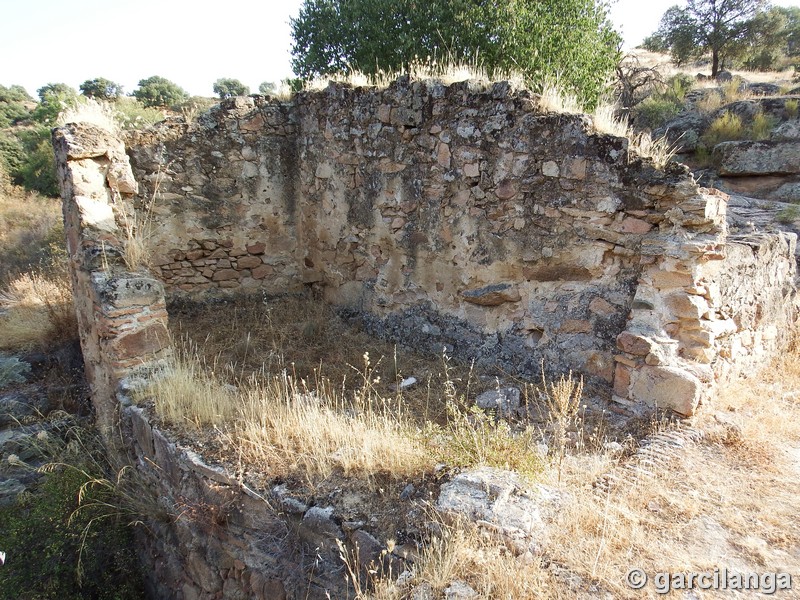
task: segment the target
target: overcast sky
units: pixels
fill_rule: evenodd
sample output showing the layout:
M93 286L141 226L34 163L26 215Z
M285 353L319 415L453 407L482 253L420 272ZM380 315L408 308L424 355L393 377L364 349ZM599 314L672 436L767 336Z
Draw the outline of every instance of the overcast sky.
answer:
M0 0L0 85L21 84L33 95L39 87L51 82L64 82L76 88L86 79L105 77L123 85L126 92L133 91L141 79L157 74L172 80L194 95L212 96L212 82L221 77L236 77L255 91L262 81L277 81L291 75L289 18L297 16L302 0L228 0L212 3L184 0ZM634 47L656 29L661 15L678 0L618 0L612 5L611 18L625 38L627 47ZM775 4L800 7L800 0L775 0Z

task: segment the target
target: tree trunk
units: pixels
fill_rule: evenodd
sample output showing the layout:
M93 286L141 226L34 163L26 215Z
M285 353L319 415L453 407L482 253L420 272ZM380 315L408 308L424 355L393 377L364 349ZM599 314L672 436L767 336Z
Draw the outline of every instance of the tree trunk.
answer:
M711 78L714 79L717 77L719 70L719 54L716 49L712 49L712 67Z

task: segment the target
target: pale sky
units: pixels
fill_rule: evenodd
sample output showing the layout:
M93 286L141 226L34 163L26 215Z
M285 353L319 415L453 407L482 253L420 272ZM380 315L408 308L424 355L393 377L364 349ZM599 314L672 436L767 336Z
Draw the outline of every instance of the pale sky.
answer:
M302 0L228 0L204 3L193 0L0 0L0 85L21 84L34 98L38 88L48 83L63 82L76 88L87 79L104 77L123 85L126 94L132 92L140 80L156 74L170 79L194 95L212 96L212 82L221 77L238 78L255 92L262 81L277 81L291 75L289 18L297 16ZM627 47L634 47L655 30L664 11L681 0L612 0L611 19L624 35ZM800 0L774 0L774 4L800 7Z

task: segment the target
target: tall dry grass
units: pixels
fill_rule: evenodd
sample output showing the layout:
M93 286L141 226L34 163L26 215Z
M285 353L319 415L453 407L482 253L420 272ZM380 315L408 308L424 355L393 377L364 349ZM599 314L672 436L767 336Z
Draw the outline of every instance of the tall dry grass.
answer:
M77 323L73 306L71 284L64 272L56 273L32 272L24 274L11 281L7 287L0 292L0 348L7 350L22 350L37 347L46 348L77 336Z
M299 473L312 480L326 477L338 468L344 476L370 477L379 474L402 478L432 467L432 462L402 405L381 400L371 401L363 398L346 401L332 390L312 392L286 372L249 388L244 394L240 418L235 421L232 438L247 463L268 466L280 473Z
M236 387L222 382L212 369L204 368L196 356L187 355L185 351L139 395L139 400L152 399L157 416L170 424L192 430L205 426L215 426L244 463L258 466L276 475L293 475L312 481L327 477L336 469L346 476L370 477L381 473L397 479L433 467L431 455L425 451L419 431L413 424L401 400L393 402L373 394L370 388L369 363L365 368L365 384L360 393L347 397L324 380L317 382L312 391L306 383L285 371L280 374L251 377Z
M46 197L13 185L0 166L0 285L6 284L16 276L36 268L48 268L62 260L65 256L63 227L60 200Z
M599 132L605 133L619 137L628 137L631 148L640 156L651 159L657 167L662 168L672 160L677 151L677 142L671 144L665 136L653 138L649 132L636 133L630 125L627 117L619 116L616 105L609 103L601 103L595 110L592 116L595 128Z

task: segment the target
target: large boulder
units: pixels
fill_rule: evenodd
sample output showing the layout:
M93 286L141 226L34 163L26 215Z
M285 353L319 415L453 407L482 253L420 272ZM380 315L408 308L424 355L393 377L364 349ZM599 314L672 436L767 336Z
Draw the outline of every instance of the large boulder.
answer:
M790 175L800 173L800 141L789 142L785 141L734 141L720 143L715 147L713 153L719 164L719 175L724 176L769 175Z

